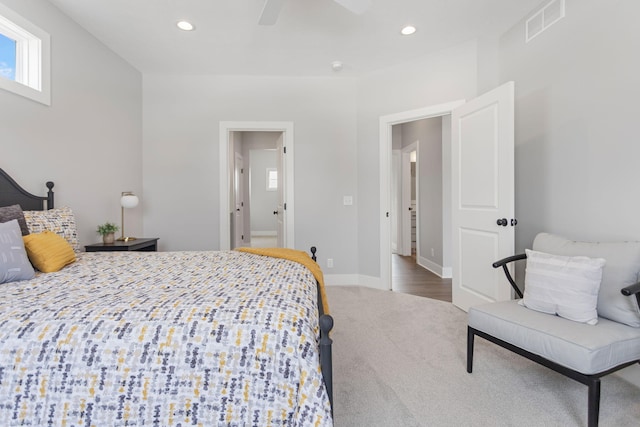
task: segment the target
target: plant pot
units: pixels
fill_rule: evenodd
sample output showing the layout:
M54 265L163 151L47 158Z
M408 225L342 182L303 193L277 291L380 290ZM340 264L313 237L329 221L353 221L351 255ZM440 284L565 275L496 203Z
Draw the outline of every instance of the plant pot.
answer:
M113 244L115 239L114 234L115 233L108 233L103 235L103 243L108 244Z

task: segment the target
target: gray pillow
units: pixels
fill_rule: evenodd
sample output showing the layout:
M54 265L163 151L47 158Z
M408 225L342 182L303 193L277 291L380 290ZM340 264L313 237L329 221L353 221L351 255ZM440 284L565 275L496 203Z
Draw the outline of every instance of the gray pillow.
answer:
M16 204L15 205L3 207L0 207L0 223L4 223L14 219L17 219L23 236L30 234L29 228L28 228L23 211L20 205Z
M597 311L599 316L621 323L640 328L640 313L635 296L623 296L620 291L624 287L634 284L639 281L640 267L640 242L622 242L604 243L572 241L559 236L540 232L536 237L533 243L533 249L537 251L566 256L586 256L592 258L603 258L607 261L603 269L602 280L598 294Z
M5 283L22 280L27 280L34 277L35 273L26 253L22 236L18 221L15 219L5 223L0 223L0 283Z

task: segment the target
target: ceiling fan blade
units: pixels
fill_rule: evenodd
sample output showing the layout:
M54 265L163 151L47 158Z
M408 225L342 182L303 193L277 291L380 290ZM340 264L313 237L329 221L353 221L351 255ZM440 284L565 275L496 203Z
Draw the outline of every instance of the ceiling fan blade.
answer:
M362 15L368 10L371 5L371 0L333 0L351 12L358 15Z
M265 0L262 12L258 21L259 25L273 25L277 22L280 11L285 0Z

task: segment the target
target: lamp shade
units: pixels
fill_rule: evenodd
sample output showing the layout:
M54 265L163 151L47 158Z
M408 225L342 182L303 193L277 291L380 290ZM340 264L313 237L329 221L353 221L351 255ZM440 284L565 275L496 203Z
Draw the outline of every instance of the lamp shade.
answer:
M137 206L139 202L139 200L137 196L130 192L129 192L122 194L121 201L121 206L124 208L132 208Z

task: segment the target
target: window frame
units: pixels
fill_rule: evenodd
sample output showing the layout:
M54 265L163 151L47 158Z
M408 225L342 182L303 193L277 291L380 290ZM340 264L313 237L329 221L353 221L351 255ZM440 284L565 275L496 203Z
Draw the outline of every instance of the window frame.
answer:
M278 178L277 176L278 172L277 168L266 168L266 191L277 191L278 189ZM275 179L275 187L271 186L272 181L271 177L271 173L275 173L276 174Z
M50 73L50 35L10 9L0 3L0 33L9 38L16 41L16 61L15 80L0 77L0 88L46 105L51 105Z

